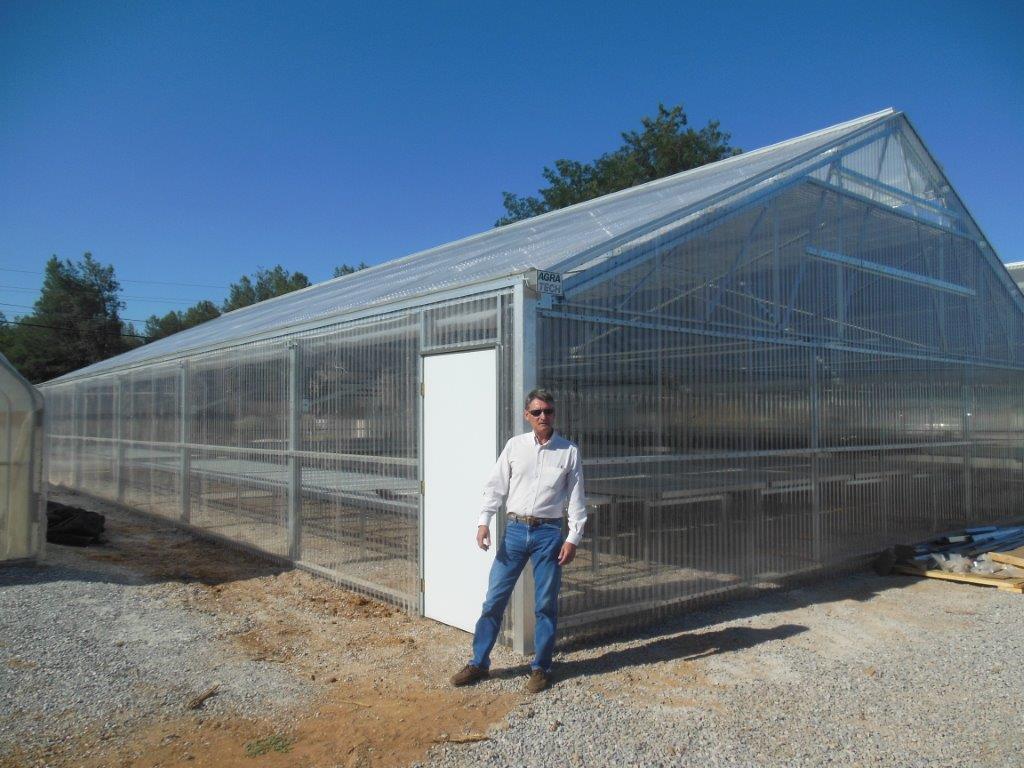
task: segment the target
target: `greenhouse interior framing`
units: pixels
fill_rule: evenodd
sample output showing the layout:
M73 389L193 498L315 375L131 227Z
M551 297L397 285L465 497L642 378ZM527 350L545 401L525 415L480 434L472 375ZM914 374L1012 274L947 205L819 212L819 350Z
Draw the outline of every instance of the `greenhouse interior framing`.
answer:
M439 247L256 304L45 384L49 482L189 526L205 534L297 564L418 614L433 615L432 603L478 608L483 596L442 578L435 533L465 529L465 568L480 565L473 534L484 477L449 453L427 414L431 398L455 391L474 401L465 415L449 404L459 431L481 451L485 469L509 437L524 430L522 396L536 384L555 392L559 430L581 447L591 516L576 561L563 575L559 625L579 635L668 613L691 601L732 593L830 567L942 529L1018 517L1024 495L1024 298L903 112L889 110ZM532 641L532 588L516 590L503 640L526 652ZM455 479L470 500L445 495ZM437 373L424 383L425 362L437 358Z

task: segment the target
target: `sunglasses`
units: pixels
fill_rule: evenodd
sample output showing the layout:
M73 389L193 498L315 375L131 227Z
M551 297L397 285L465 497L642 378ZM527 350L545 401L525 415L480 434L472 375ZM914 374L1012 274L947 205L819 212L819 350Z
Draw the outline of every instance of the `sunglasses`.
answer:
M528 413L534 417L538 417L542 414L549 416L554 413L554 408L550 408L537 409L529 410Z

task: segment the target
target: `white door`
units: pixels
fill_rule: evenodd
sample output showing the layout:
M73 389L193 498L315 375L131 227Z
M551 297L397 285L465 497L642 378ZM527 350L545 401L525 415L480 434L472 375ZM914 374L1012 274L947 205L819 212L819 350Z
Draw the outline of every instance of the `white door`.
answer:
M424 356L423 437L424 523L423 546L424 570L424 613L428 617L467 631L473 631L485 596L489 571L496 549L494 524L492 520L492 546L485 552L477 547L475 537L484 484L497 458L497 392L496 349Z

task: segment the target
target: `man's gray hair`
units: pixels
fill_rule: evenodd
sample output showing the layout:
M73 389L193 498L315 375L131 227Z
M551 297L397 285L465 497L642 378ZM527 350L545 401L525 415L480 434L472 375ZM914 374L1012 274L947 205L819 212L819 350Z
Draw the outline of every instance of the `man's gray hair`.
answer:
M555 401L553 394L548 390L544 388L536 388L531 390L526 397L524 408L528 409L531 402L536 399L541 400L549 405L553 405Z

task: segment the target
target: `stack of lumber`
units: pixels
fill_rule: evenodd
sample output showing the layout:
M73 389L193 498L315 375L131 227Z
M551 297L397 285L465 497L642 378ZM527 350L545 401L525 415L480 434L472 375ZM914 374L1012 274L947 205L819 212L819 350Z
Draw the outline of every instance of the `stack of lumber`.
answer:
M900 545L880 555L876 563L876 570L880 573L896 572L906 574L995 587L1003 590L1024 593L1024 526L988 526L964 529L913 545Z

